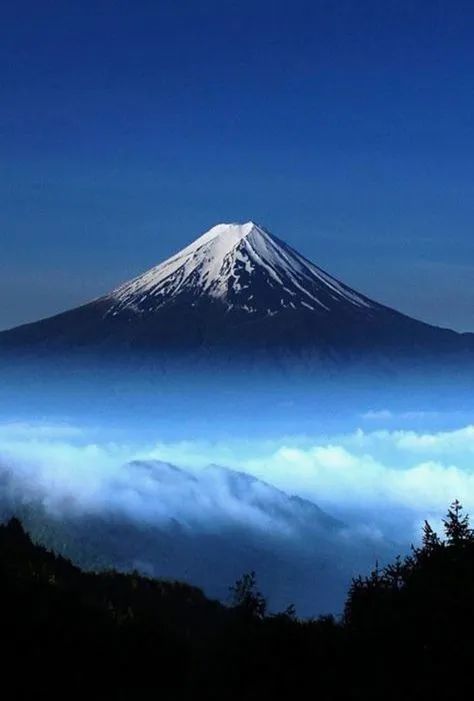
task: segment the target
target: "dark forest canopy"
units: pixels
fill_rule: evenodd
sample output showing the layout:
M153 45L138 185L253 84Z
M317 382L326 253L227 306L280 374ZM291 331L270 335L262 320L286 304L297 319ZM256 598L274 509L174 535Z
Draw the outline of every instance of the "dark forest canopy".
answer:
M308 620L298 620L292 607L279 614L269 614L254 572L245 574L230 588L228 607L210 600L198 589L185 584L150 579L135 574L85 573L67 560L33 543L17 518L0 527L1 634L5 650L3 657L3 685L13 683L18 696L30 689L47 692L51 695L90 694L91 689L104 689L115 698L129 698L131 693L147 689L167 699L205 698L210 699L259 699L304 696L303 689L313 689L312 697L327 699L388 699L451 698L469 683L474 647L472 636L474 617L474 534L459 502L453 502L444 523L444 537L438 536L426 522L421 545L407 556L352 582L341 621L330 617Z

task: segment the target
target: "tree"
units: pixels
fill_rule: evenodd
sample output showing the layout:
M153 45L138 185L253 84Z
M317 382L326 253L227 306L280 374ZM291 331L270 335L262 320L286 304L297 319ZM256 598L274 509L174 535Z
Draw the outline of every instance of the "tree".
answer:
M387 565L384 569L383 573L386 584L394 590L400 590L405 585L409 564L399 556L397 556L394 563Z
M256 576L254 571L243 575L234 585L230 587L232 606L251 618L259 619L263 619L265 615L267 606L266 601L261 592L257 589Z
M424 522L422 540L422 547L424 551L428 554L434 552L442 544L437 534L433 529L429 523L426 519Z
M458 546L473 540L473 532L470 527L468 515L463 516L462 513L463 507L457 499L451 504L446 518L443 522L447 540L447 544L450 546Z

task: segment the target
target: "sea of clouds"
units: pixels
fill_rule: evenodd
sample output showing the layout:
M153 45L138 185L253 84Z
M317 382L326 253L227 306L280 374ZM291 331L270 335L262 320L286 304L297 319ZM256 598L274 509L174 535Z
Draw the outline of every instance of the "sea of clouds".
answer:
M309 499L356 529L402 542L415 540L425 517L438 527L449 503L457 497L470 511L474 504L474 424L437 432L386 428L379 425L393 416L386 410L361 417L362 428L338 435L288 436L277 439L247 439L240 437L215 442L206 440L161 441L159 436L145 444L123 434L105 437L98 429L75 425L45 422L6 422L0 425L0 469L13 479L17 490L26 497L39 495L46 508L58 514L66 503L69 511L93 513L109 510L152 522L176 514L190 519L198 512L204 519L233 508L237 513L240 506L230 499L223 484L209 478L182 494L182 484L164 490L145 470L139 469L134 461L157 460L173 464L197 475L209 464L221 465L250 474L288 493Z

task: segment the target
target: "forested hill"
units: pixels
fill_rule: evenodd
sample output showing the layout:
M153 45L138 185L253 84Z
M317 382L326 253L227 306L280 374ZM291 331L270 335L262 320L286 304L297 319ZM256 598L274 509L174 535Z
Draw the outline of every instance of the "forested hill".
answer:
M135 574L87 573L32 542L17 518L0 527L0 564L2 660L2 685L15 690L15 698L22 698L27 692L48 693L48 698L85 698L102 691L109 698L128 698L142 690L165 699L264 699L305 697L309 688L313 699L454 699L471 685L474 612L474 534L457 501L446 515L444 539L425 524L422 545L405 558L352 583L343 619L297 620L291 607L281 614L268 614L264 596L258 591L254 573L246 574L230 589L229 607L207 599L200 590L185 584L152 580Z

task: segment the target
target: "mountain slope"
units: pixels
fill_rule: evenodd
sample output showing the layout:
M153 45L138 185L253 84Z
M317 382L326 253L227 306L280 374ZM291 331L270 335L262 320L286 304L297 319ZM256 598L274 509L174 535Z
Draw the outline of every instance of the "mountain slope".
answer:
M185 301L195 305L207 300L220 300L225 311L238 310L257 315L274 315L284 310L301 308L328 313L333 312L341 305L348 308L364 309L368 313L378 306L343 285L306 260L283 242L252 222L244 224L222 224L216 226L171 258L130 282L124 284L108 296L111 306L107 313L115 316L129 311L135 314L153 314L166 305Z
M174 256L102 297L74 310L0 334L0 348L6 347L51 350L55 348L107 348L108 352L134 348L166 353L179 350L214 352L269 352L334 354L392 354L405 353L473 352L473 334L460 334L419 322L369 299L329 275L251 220L245 224L221 224L214 227Z
M0 465L0 522L15 514L19 516L35 540L71 559L79 566L97 571L112 567L122 571L138 570L152 576L191 582L203 588L207 595L227 601L229 585L245 571L257 570L273 610L284 608L292 601L299 611L308 615L341 609L345 593L352 576L361 571L368 571L376 559L385 560L393 555L393 545L384 539L354 535L349 527L306 499L287 494L268 483L246 474L215 465L195 473L157 460L137 460L123 466L125 493L121 502L110 499L99 508L82 505L67 491L55 493Z

